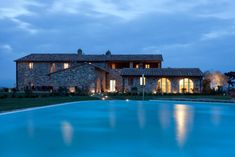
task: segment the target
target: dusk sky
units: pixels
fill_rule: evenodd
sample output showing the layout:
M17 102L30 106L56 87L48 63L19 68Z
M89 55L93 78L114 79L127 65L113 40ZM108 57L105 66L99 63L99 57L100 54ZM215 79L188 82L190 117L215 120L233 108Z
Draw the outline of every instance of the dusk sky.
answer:
M123 0L40 0L0 0L0 64L1 68L0 79L0 86L14 86L15 82L15 65L14 60L25 55L32 53L76 53L77 48L82 48L85 54L102 54L109 50L114 54L138 54L142 53L151 54L162 54L164 59L163 67L199 67L202 71L211 70L218 70L223 72L235 70L235 0L133 0L129 1Z

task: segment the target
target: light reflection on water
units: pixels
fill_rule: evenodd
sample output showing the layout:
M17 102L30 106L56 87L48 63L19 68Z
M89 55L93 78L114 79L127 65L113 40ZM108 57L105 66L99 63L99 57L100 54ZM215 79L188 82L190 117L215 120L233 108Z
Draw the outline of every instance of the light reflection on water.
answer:
M221 108L219 107L213 107L212 109L212 113L211 117L212 123L216 126L218 126L220 124L221 120Z
M62 121L61 124L61 130L64 143L69 146L72 142L73 138L73 131L74 131L73 127L70 122L66 121Z
M144 107L142 103L138 104L137 108L138 106L137 112L138 120L140 129L143 129L145 126L145 122L146 120L145 115L145 111Z
M29 137L33 138L34 136L34 130L35 132L34 124L32 119L28 119L27 124L27 130Z
M176 104L174 108L174 114L176 125L176 138L178 143L180 147L183 147L186 141L188 132L189 132L192 126L193 122L193 108L191 106L187 105Z
M148 102L132 101L125 102L113 101L108 101L96 102L86 102L70 105L19 113L0 117L0 122L1 126L0 133L0 157L19 156L33 156L35 157L59 155L60 157L69 156L73 157L78 156L91 157L89 156L129 157L130 155L138 157L148 156L149 157L163 156L167 157L184 156L190 157L196 155L202 157L207 157L209 153L214 157L229 156L235 156L234 148L235 144L235 124L234 120L235 106L216 105L199 103L195 104L186 102L181 104L149 101ZM213 149L218 145L221 149ZM212 149L214 153L211 153Z
M109 123L111 128L115 128L116 126L116 117L115 112L115 108L111 103L109 110Z
M168 105L161 105L159 111L158 109L159 113L159 118L161 126L163 129L168 129L170 125L171 115L171 113Z

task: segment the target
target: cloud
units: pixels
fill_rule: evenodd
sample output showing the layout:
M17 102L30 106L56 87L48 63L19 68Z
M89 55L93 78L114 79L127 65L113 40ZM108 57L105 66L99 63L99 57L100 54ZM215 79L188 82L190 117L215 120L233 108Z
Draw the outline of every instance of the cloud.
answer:
M198 1L192 0L183 1L173 0L137 0L127 1L121 0L117 2L116 0L69 0L71 1L63 0L58 0L53 2L52 7L48 9L52 12L75 14L98 16L98 15L118 17L125 20L132 20L144 15L153 13L160 14L166 14L185 13L197 16L205 17L228 18L235 18L235 13L234 8L235 6L235 2L228 0L216 0L212 1L208 0L196 0ZM222 5L225 9L220 9ZM210 9L207 8L210 7Z
M1 1L0 14L0 20L9 20L13 22L17 25L17 27L32 34L34 34L38 32L39 31L35 28L29 23L20 19L20 17L25 16L32 16L36 15L36 13L29 10L28 8L31 7L40 7L43 5L40 3L35 1L19 0L8 0L10 1L2 2Z
M207 40L211 40L225 37L226 36L235 36L235 27L231 27L233 28L229 28L221 30L213 30L207 33L203 34L201 39L202 41Z
M11 46L12 45L6 44L2 44L1 46L0 44L0 48L1 52L6 53L11 53L13 49Z

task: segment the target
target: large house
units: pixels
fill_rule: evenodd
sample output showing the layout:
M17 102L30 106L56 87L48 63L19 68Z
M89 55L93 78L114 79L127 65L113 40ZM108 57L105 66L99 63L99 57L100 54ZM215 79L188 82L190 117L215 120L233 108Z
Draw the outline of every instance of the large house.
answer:
M16 60L16 77L17 89L22 90L26 88L30 88L34 90L58 90L60 87L67 88L69 92L76 92L76 90L86 90L92 93L109 92L130 92L134 89L140 91L144 88L145 92L152 93L200 93L202 89L202 73L200 69L196 68L162 68L162 63L163 59L161 55L144 54L138 55L114 55L109 51L101 55L89 55L83 54L81 50L78 50L78 52L73 54L31 54Z

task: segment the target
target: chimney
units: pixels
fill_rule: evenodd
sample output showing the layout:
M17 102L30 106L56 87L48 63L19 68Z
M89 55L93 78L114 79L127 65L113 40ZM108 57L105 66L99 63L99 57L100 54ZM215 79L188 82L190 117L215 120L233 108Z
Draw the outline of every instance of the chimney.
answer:
M77 52L77 53L80 58L83 54L83 53L82 49L78 49Z
M107 56L111 56L111 51L109 49L106 53Z

